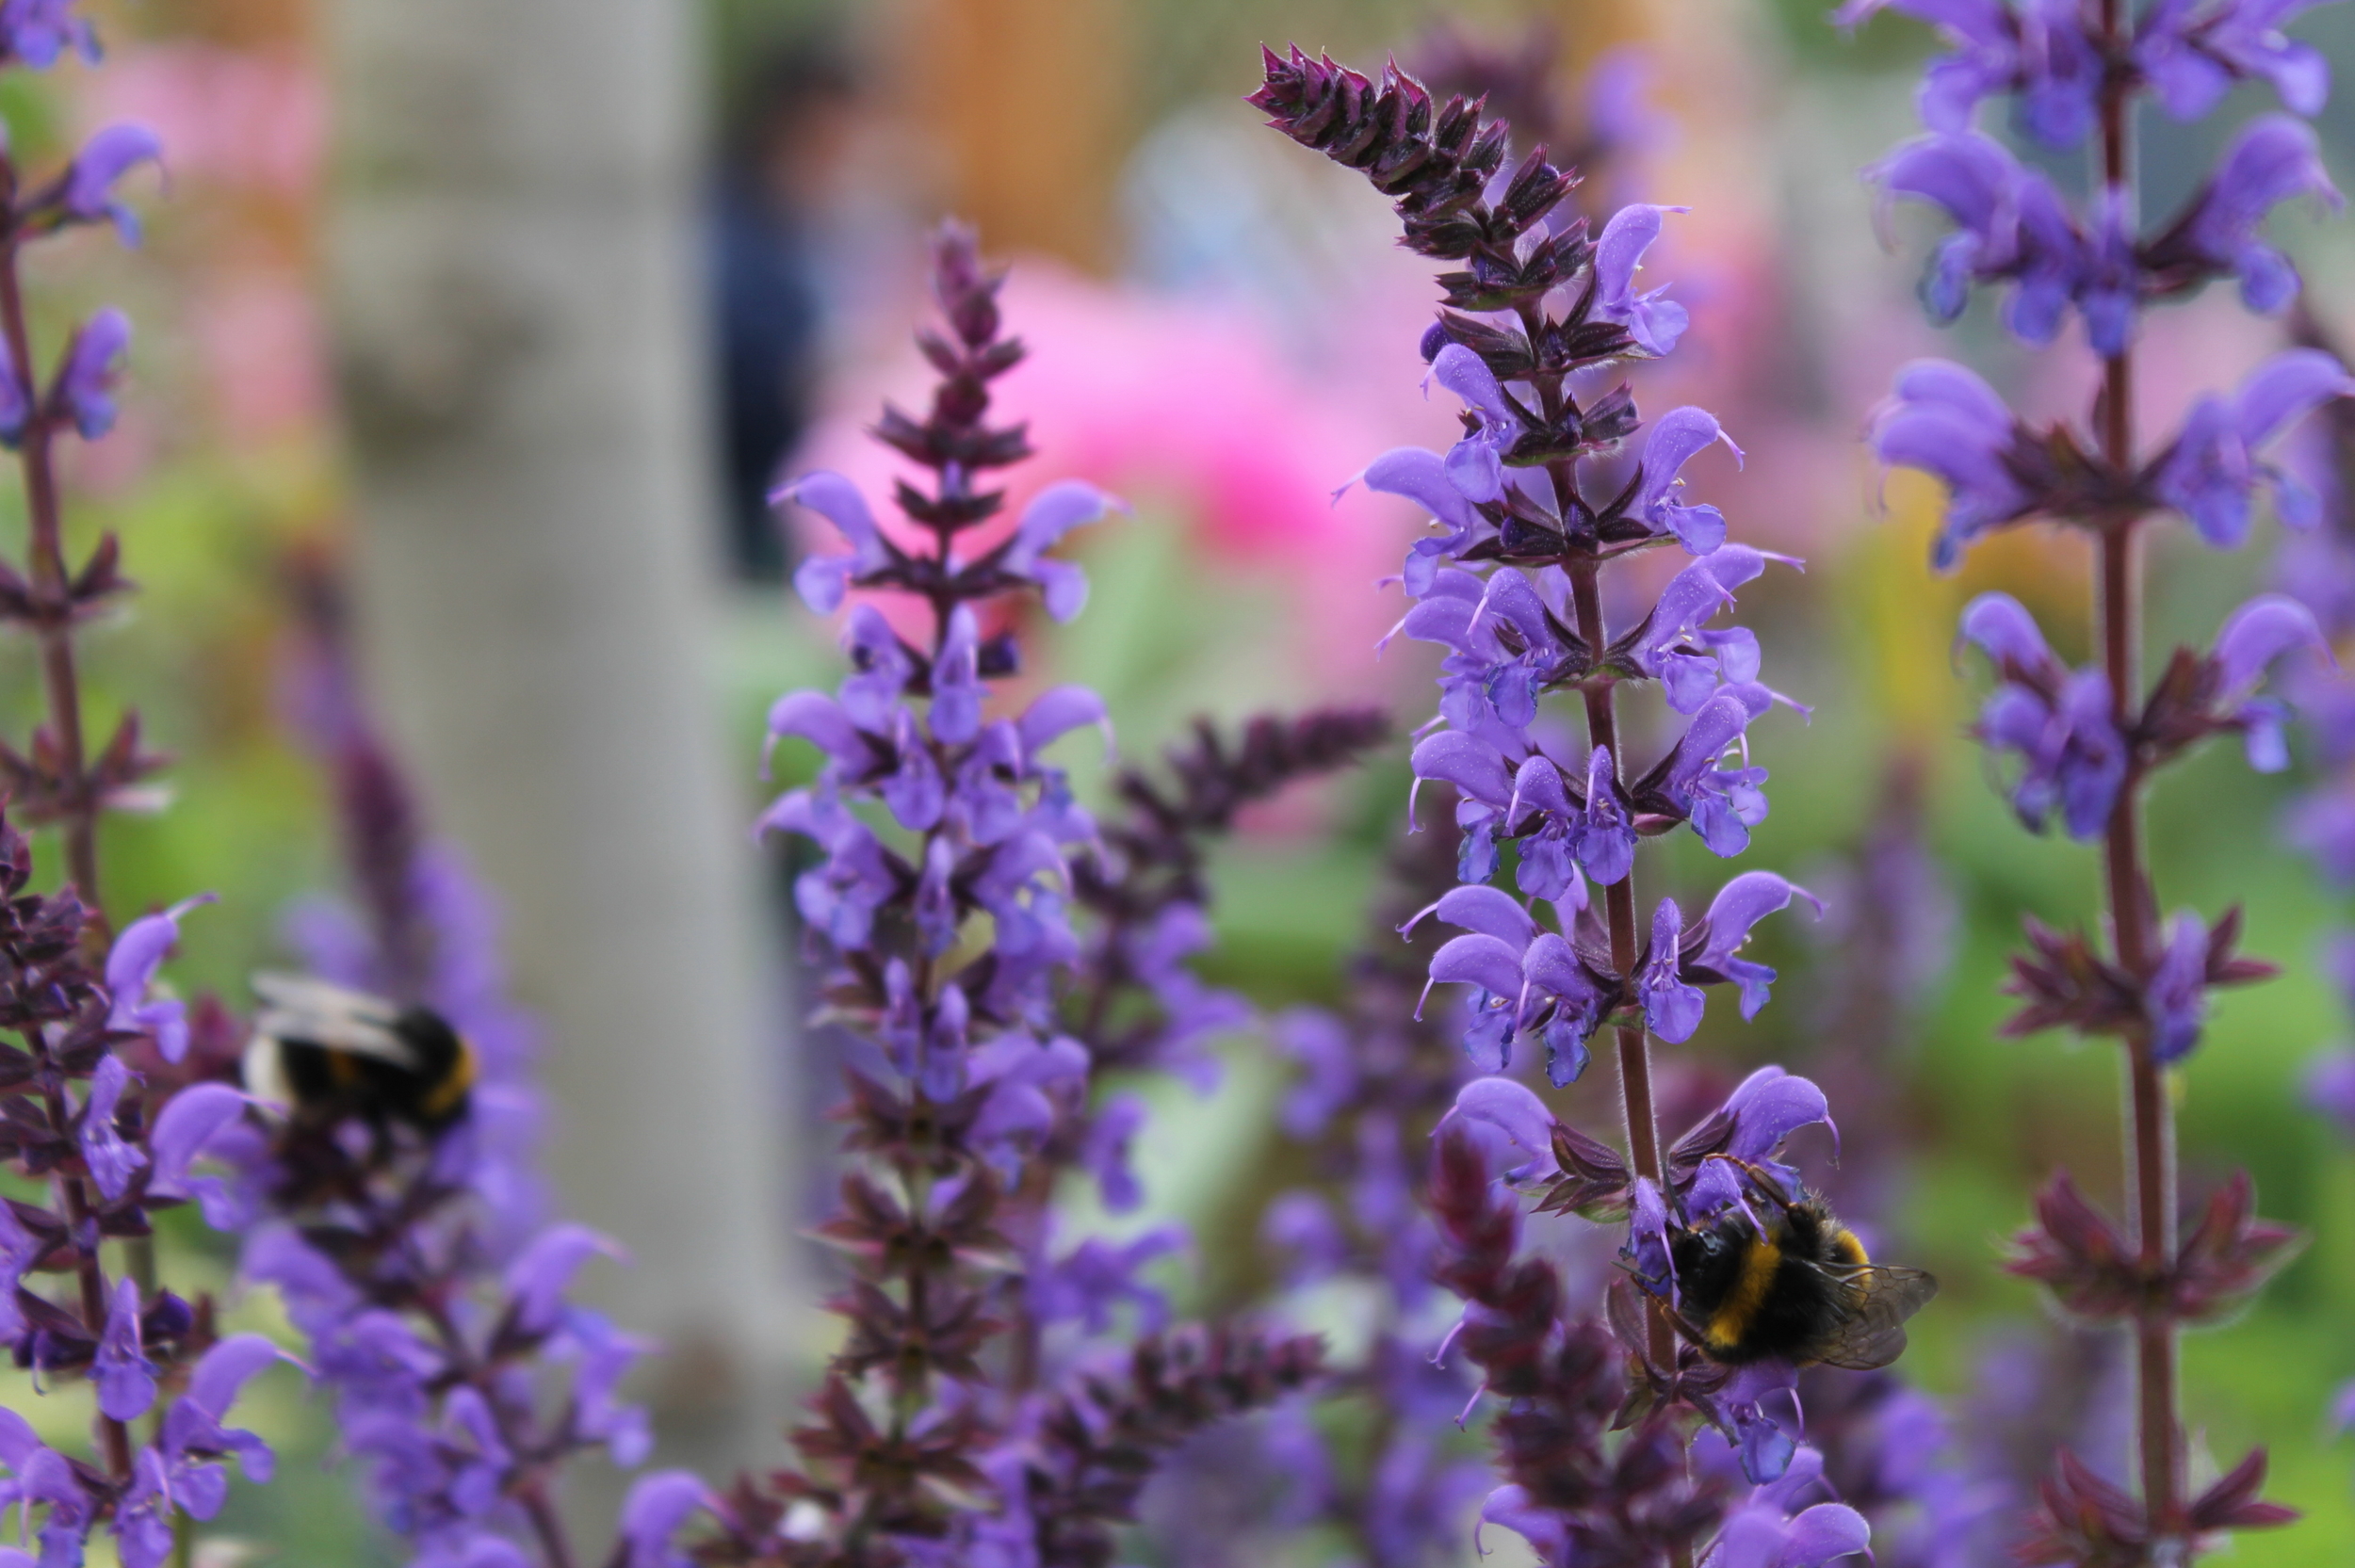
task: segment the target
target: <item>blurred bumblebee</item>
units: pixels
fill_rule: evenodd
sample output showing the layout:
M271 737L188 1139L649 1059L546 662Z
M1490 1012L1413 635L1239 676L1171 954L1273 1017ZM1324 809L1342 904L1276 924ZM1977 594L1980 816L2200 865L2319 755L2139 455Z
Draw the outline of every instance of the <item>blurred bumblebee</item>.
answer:
M1730 1366L1778 1358L1801 1366L1817 1364L1860 1370L1882 1367L1896 1360L1907 1346L1905 1322L1937 1293L1937 1279L1924 1270L1873 1264L1860 1239L1841 1222L1822 1196L1804 1190L1796 1202L1786 1200L1774 1178L1753 1169L1749 1184L1758 1224L1737 1205L1707 1226L1671 1230L1669 1244L1681 1301L1677 1326L1713 1360Z
M465 1115L478 1069L477 1056L463 1037L437 1013L421 1006L407 1006L309 978L268 973L254 976L251 984L263 1005L241 1065L245 1088L260 1101L284 1108L297 1124L328 1125L351 1118L366 1123L382 1139L396 1123L437 1134Z

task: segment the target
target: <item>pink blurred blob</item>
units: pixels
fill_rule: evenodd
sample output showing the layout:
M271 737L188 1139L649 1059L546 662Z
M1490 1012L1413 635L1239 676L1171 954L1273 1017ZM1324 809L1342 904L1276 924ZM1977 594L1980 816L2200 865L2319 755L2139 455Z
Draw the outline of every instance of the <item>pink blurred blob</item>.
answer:
M154 126L164 141L166 165L173 174L300 197L317 186L328 129L325 89L314 65L295 55L243 52L198 42L174 42L126 50L110 59L107 71L93 76L80 98L81 116L89 126L133 119Z
M1304 664L1313 694L1366 689L1380 679L1372 646L1399 606L1373 583L1397 568L1415 519L1399 502L1354 487L1336 503L1332 493L1389 445L1447 439L1445 416L1416 410L1411 368L1397 386L1369 392L1367 377L1309 376L1286 362L1246 310L1092 282L1035 258L1015 267L1001 299L1031 357L998 383L997 418L1028 421L1038 456L1007 476L1010 518L1042 486L1065 476L1085 478L1127 498L1146 517L1177 517L1210 573L1278 587L1291 623L1280 639ZM838 469L873 498L886 530L905 538L906 525L886 500L901 461L863 434L879 395L916 410L928 393L929 374L912 352L898 357L876 381L844 389L838 405L859 412L824 423L790 467ZM823 522L804 513L789 520L804 549L839 548ZM1406 366L1421 323L1408 315L1377 330L1403 336ZM911 632L925 626L920 610L884 604ZM996 537L985 528L967 553Z

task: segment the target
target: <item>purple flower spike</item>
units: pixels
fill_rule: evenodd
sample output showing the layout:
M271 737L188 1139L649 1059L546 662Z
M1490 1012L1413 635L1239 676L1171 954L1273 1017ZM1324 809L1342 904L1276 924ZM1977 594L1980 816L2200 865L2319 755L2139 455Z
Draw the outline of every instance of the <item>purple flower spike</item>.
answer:
M1684 483L1679 477L1681 466L1710 445L1722 441L1740 463L1744 453L1723 430L1715 417L1703 410L1689 406L1673 410L1653 423L1643 452L1641 485L1632 509L1657 532L1674 534L1692 556L1709 556L1724 542L1726 525L1722 513L1713 506L1686 506L1675 498Z
M1649 1029L1666 1043L1680 1043L1689 1039L1701 1020L1707 1000L1701 990L1681 978L1679 954L1682 917L1673 899L1663 898L1657 907L1651 928L1648 957L1637 977L1637 992Z
M76 430L86 442L101 439L112 428L118 412L111 394L128 351L132 334L128 318L119 310L108 308L97 312L76 333L58 379L57 396L74 419Z
M778 487L768 496L772 507L794 501L826 517L852 546L850 555L811 555L795 571L795 588L804 602L816 614L829 614L838 608L852 581L891 564L894 553L879 529L865 498L846 477L832 471L815 471Z
M128 1188L134 1172L148 1163L148 1156L123 1140L114 1126L118 1103L135 1076L120 1058L110 1055L101 1060L92 1076L82 1118L79 1140L84 1161L101 1190L109 1201L121 1197Z
M1624 325L1638 346L1653 356L1669 354L1690 322L1684 306L1662 299L1667 285L1638 296L1632 283L1644 253L1659 236L1664 214L1688 212L1690 208L1635 203L1623 207L1607 222L1598 239L1594 264L1596 295L1595 316Z
M110 1025L114 1028L144 1031L154 1036L160 1053L168 1062L178 1063L186 1053L188 1038L185 1005L175 998L147 996L163 962L179 937L179 920L194 909L217 901L217 895L208 892L187 898L160 913L137 919L117 937L106 962L106 983L111 999Z
M2243 302L2252 311L2267 315L2284 308L2298 290L2298 274L2287 257L2259 237L2260 226L2273 206L2308 194L2334 209L2343 203L2322 162L2315 132L2301 121L2276 114L2249 122L2227 152L2182 232L2185 243L2217 269L2238 276Z
M1049 616L1062 622L1076 618L1084 607L1089 587L1084 573L1076 565L1046 558L1044 554L1073 528L1096 522L1109 514L1129 510L1126 502L1083 481L1068 479L1050 484L1027 505L1000 564L1007 573L1030 578L1041 588Z
M101 129L85 145L67 171L60 200L62 209L71 218L87 222L112 220L124 245L137 247L141 236L138 217L115 196L114 186L128 171L141 163L161 161L162 141L152 128L138 123L120 123Z
M2355 394L2355 381L2333 356L2316 349L2299 348L2277 354L2248 374L2229 400L2211 394L2193 407L2177 440L2156 465L2152 489L2163 502L2186 515L2208 543L2219 548L2234 548L2247 538L2254 497L2261 484L2270 487L2282 520L2294 526L2310 526L2319 514L2313 493L2280 467L2258 461L2255 450L2325 401Z
M101 1411L114 1420L128 1422L143 1414L154 1402L157 1386L154 1367L146 1358L142 1347L140 1297L137 1283L125 1277L117 1282L91 1370Z
M1704 918L1705 937L1697 954L1684 961L1687 966L1713 971L1737 985L1743 1018L1752 1020L1767 1001L1776 971L1768 966L1734 957L1759 920L1787 908L1795 897L1804 899L1821 915L1823 903L1812 894L1772 872L1754 871L1734 878L1720 890Z
M1943 526L1935 548L1934 564L1942 573L1958 566L1962 550L1978 534L2025 514L2034 504L2005 459L2021 439L2017 419L1996 391L1972 370L1945 360L1915 360L1900 371L1892 396L1876 412L1868 440L1883 467L1913 467L1942 480L1949 492Z

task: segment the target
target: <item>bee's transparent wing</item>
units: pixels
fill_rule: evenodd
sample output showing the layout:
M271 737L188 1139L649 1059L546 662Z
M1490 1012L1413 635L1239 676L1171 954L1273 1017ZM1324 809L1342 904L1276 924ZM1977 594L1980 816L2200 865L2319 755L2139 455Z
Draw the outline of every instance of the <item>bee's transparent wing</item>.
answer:
M1938 1282L1929 1272L1910 1268L1869 1265L1835 1271L1850 1292L1847 1312L1841 1323L1815 1347L1814 1359L1827 1366L1855 1370L1877 1369L1892 1363L1906 1349L1905 1322L1938 1292Z
M262 972L252 977L252 986L264 1006L254 1024L256 1036L306 1043L344 1052L375 1058L413 1071L418 1066L414 1052L402 1040L395 1027L399 1009L385 999L307 977Z

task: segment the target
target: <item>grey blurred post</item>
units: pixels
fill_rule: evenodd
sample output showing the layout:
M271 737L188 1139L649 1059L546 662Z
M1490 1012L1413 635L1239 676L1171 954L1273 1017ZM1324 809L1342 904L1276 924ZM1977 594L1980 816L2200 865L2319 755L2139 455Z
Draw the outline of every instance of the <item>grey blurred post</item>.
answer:
M694 7L676 0L333 0L328 7L340 140L331 247L342 381L355 458L360 548L357 591L372 673L439 826L466 845L506 901L518 991L550 1021L546 1070L557 1111L554 1170L570 1211L627 1245L637 1266L583 1280L626 1326L668 1344L652 1382L666 1458L716 1475L772 1453L793 1304L787 1292L778 1005L758 977L773 972L745 832L751 801L726 779L706 661L720 593L699 352Z

